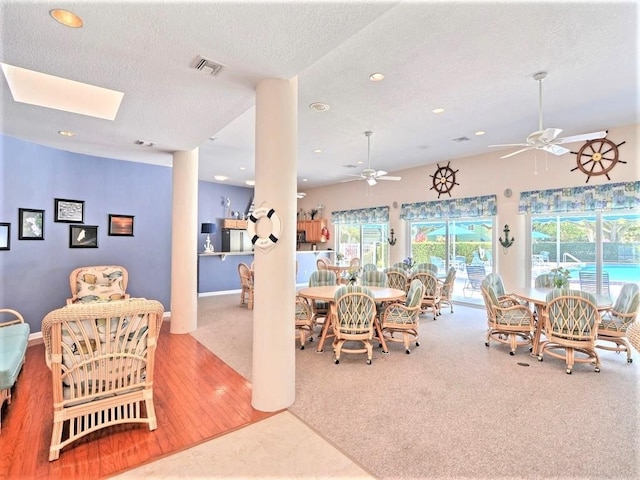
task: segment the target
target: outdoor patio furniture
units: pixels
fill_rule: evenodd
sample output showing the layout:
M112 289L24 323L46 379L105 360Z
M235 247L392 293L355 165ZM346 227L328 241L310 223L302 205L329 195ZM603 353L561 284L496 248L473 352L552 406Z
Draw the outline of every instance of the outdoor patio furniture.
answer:
M466 298L471 298L474 292L481 292L481 284L485 277L486 277L486 273L484 264L472 264L466 266L467 279L463 288L463 293Z

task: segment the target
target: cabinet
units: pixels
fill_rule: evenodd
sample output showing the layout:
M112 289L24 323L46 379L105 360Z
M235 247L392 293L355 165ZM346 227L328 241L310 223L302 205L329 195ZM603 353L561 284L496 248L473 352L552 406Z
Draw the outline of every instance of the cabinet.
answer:
M322 218L317 220L313 220L297 221L297 231L305 231L306 235L306 242L310 242L313 243L321 241L322 231L323 226L327 223Z
M223 224L222 228L225 229L235 229L246 230L247 226L247 220L225 219L223 219Z

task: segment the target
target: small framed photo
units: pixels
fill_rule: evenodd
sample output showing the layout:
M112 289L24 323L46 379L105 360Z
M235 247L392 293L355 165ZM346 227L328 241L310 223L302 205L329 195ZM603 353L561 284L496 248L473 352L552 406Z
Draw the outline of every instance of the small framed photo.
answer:
M134 220L134 216L128 215L113 214L109 214L109 226L108 235L113 236L134 236L133 232Z
M80 225L70 225L69 229L70 233L69 242L69 248L98 248L98 226Z
M39 210L19 208L19 227L18 238L21 240L44 240L44 210Z
M84 201L63 199L56 198L54 201L54 210L55 214L54 219L55 222L77 223L84 223Z
M0 250L10 250L10 231L11 223L0 223Z

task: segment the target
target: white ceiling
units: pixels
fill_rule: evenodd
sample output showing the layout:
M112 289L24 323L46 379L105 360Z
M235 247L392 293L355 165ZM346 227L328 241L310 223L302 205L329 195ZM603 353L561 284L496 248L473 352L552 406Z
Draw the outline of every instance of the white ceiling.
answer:
M114 122L15 102L2 75L0 82L2 100L1 133L62 150L118 159L170 165L173 151L200 148L200 179L212 181L214 173L229 176L228 184L241 185L254 176L254 89L262 78L299 78L298 190L341 181L366 166L343 167L367 159L366 131L371 129L371 167L392 172L490 151L489 144L521 142L538 127L538 86L532 74L545 69L549 74L543 85L544 127L561 127L565 136L638 123L640 113L638 63L639 1L563 2L326 1L250 2L229 1L131 2L32 2L5 0L0 3L1 33L0 62L124 92L122 104ZM55 22L47 13L55 6L73 11L84 19L84 28L72 30ZM198 54L227 66L217 77L190 67ZM318 101L330 104L330 110L320 114L307 106ZM374 84L367 79L372 72L384 72L386 80ZM77 132L71 139L57 134L59 129ZM153 147L135 145L136 140L155 142ZM437 106L447 109L438 116L431 112ZM483 136L473 136L478 129L488 132ZM504 161L518 162L519 155ZM452 141L465 136L469 141Z

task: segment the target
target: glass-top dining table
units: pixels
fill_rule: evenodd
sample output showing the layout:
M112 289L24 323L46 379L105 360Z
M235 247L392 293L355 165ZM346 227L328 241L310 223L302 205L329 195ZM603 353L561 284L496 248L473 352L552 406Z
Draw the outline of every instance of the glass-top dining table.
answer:
M511 293L521 300L533 304L538 314L538 319L534 333L531 355L538 356L539 345L545 321L547 302L546 298L553 288L529 287L527 288L517 288ZM607 296L594 294L598 311L610 309L613 303L611 298Z
M296 292L301 296L311 300L318 300L333 303L335 294L342 285L332 285L328 286L321 286L305 287ZM406 297L406 292L403 290L385 287L366 287L371 291L375 301L380 302L403 301ZM319 353L323 352L324 345L331 322L329 316L325 320L322 329L321 336L316 351ZM378 317L376 316L374 323L374 327L382 348L383 353L388 353L387 345L382 334Z

